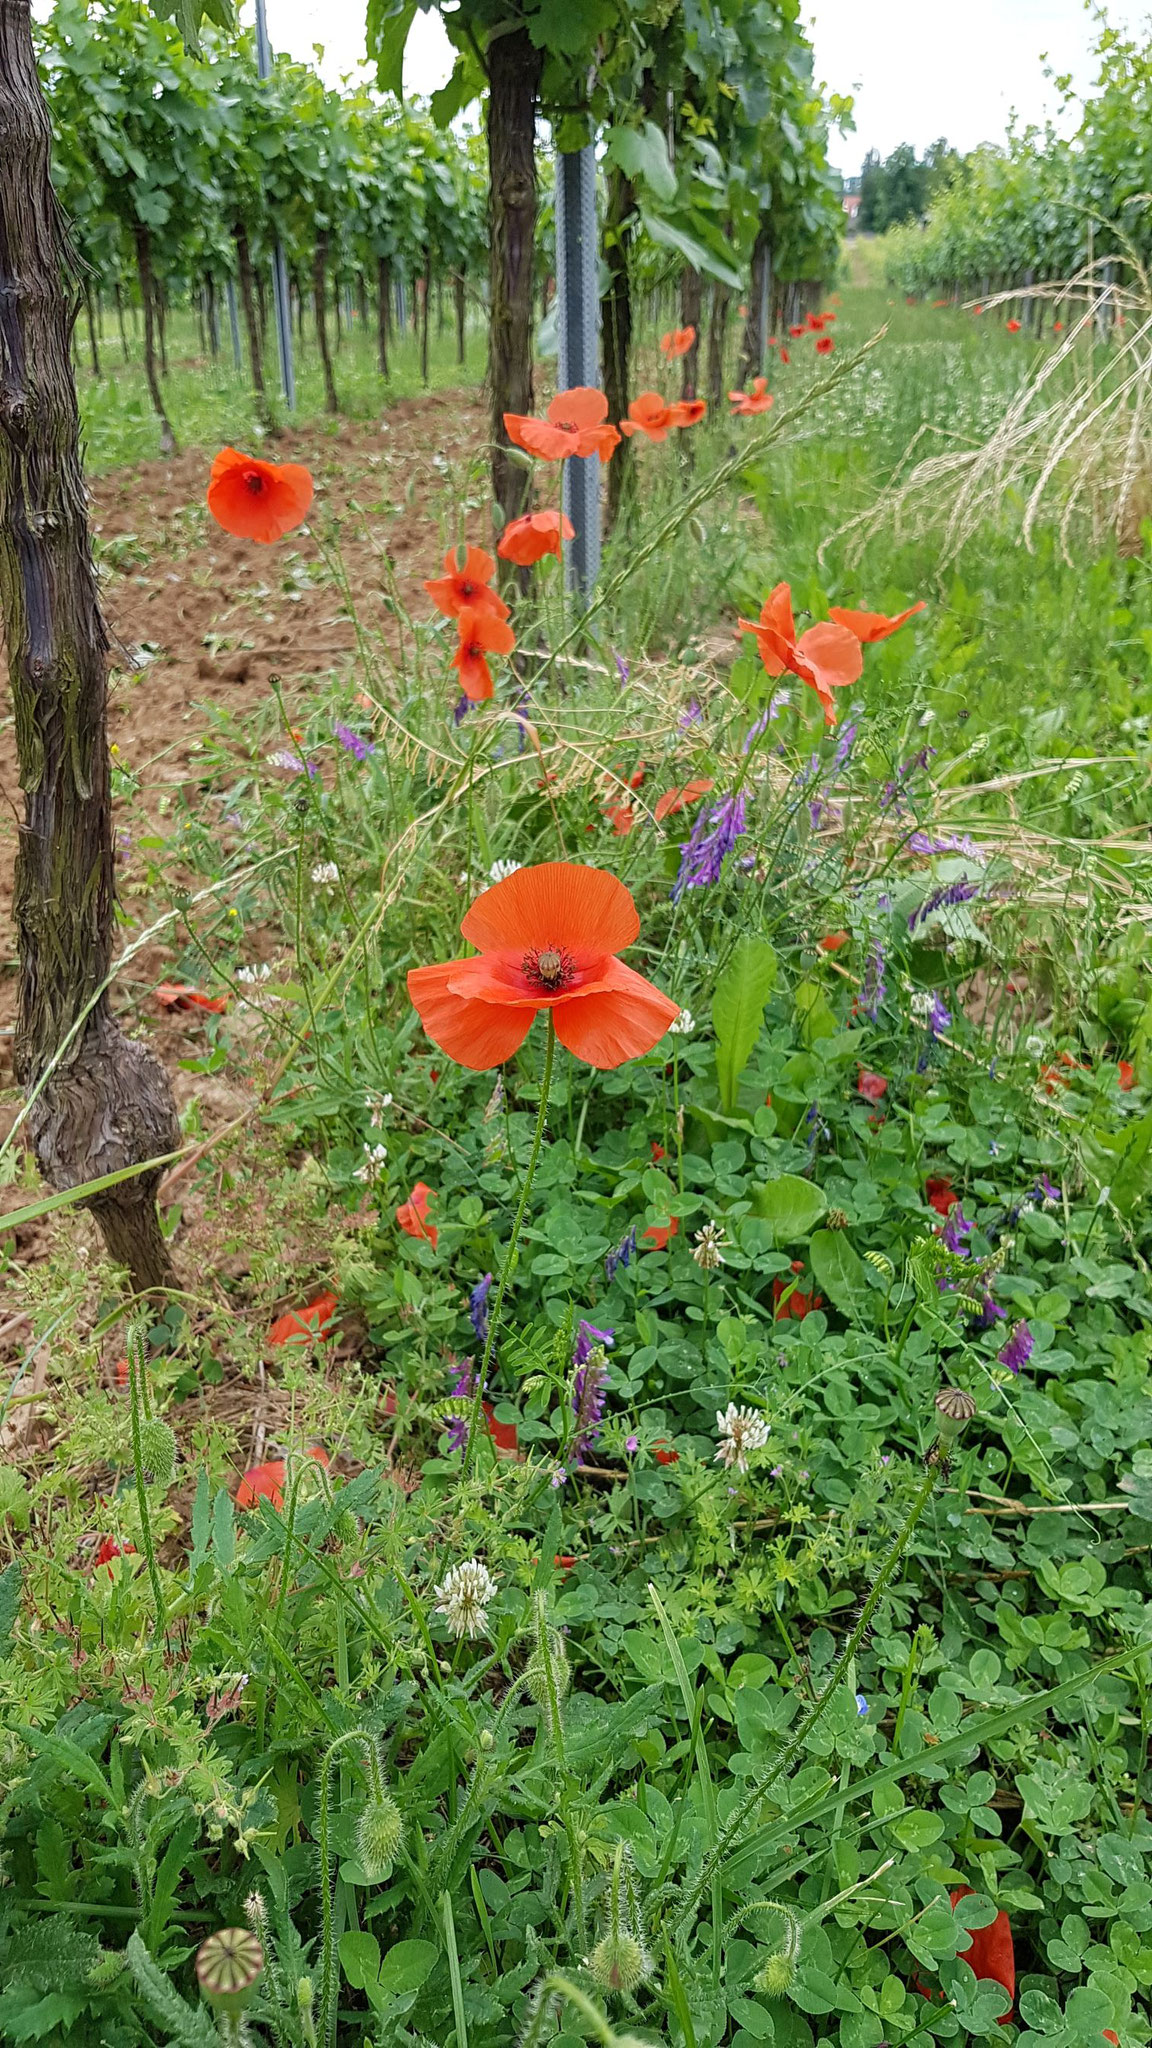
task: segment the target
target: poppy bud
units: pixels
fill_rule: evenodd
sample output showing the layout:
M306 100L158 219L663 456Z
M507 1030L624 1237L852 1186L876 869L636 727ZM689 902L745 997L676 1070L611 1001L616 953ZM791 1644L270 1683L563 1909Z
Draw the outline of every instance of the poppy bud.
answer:
M649 1972L650 1963L640 1942L632 1934L622 1931L616 1935L608 1934L596 1945L588 1959L588 1969L598 1988L628 1995L637 1989Z
M403 1840L404 1823L396 1802L386 1793L363 1810L358 1823L356 1836L357 1858L369 1882L379 1882L387 1875Z
M141 1463L145 1470L151 1472L156 1483L166 1488L170 1485L174 1476L176 1459L176 1438L170 1426L158 1418L152 1418L143 1422L140 1429L140 1447Z
M247 2007L264 1968L264 1950L257 1936L247 1928L219 1930L202 1943L196 1954L195 1971L202 1995L216 2011L231 2014L240 2013Z
M337 1519L334 1532L341 1543L346 1544L354 1543L357 1539L359 1534L359 1524L354 1514L349 1510L343 1510Z
M569 1688L570 1674L567 1658L562 1639L556 1631L549 1630L547 1657L551 1667L551 1678L557 1700L563 1700ZM528 1692L535 1704L543 1708L550 1703L550 1689L544 1649L536 1649L528 1661L525 1674Z
M495 1739L491 1729L483 1729L479 1737L479 1744L481 1751L487 1753L491 1752L495 1745Z
M780 1997L789 1991L795 1978L796 1965L794 1957L785 1950L770 1956L755 1979L756 1987L770 1997Z

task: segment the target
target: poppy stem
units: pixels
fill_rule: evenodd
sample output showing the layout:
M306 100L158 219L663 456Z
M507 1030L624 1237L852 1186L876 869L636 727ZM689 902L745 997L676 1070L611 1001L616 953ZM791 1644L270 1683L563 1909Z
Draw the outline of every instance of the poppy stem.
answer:
M521 1230L542 1144L549 1100L556 1042L554 1014L550 1008L547 1013L547 1037L538 1111L532 1145L491 1314L480 1369L476 1378L461 1471L461 1479L467 1476L472 1460L489 1368L505 1295L515 1267Z
M146 1377L146 1324L140 1319L129 1330L127 1345L129 1372L130 1418L134 1473L143 1548L156 1612L155 1641L163 1641L166 1630L166 1605L158 1571L144 1470L142 1423L147 1404Z

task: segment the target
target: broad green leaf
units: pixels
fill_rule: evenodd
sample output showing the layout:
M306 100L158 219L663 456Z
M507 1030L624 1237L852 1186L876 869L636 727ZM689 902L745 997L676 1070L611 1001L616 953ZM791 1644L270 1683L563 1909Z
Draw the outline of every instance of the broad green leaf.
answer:
M810 1047L819 1039L831 1037L839 1032L839 1024L829 1004L823 987L817 981L804 981L797 986L794 996L794 1015L804 1044Z
M225 1489L219 1489L215 1497L213 1511L213 1546L220 1569L224 1572L230 1571L235 1555L235 1520L232 1500Z
M813 1234L810 1244L810 1258L817 1285L843 1314L855 1322L874 1322L874 1298L867 1277L867 1269L842 1230L819 1229Z
M14 1561L8 1565L0 1575L0 1654L4 1653L13 1631L19 1610L22 1579L20 1564Z
M771 946L765 940L747 939L739 943L731 961L720 978L713 997L712 1018L716 1041L716 1056L722 1108L730 1115L736 1108L739 1079L750 1058L762 1028L764 1007L775 983L778 962Z
M352 1988L371 1996L378 1988L381 1960L379 1944L374 1935L367 1931L349 1930L342 1935L339 1942L339 1960L345 1978Z
M641 223L645 231L652 240L675 251L691 266L737 290L742 288L743 276L735 267L719 258L695 232L681 224L683 216L662 215L642 205L639 210Z
M441 1951L436 1945L423 1940L413 1939L398 1942L390 1948L381 1965L379 1976L380 1987L391 1996L419 1989L434 1968Z
M753 1213L768 1222L778 1243L790 1244L807 1235L827 1210L826 1198L820 1189L800 1176L785 1174L752 1192Z
M403 62L406 43L417 9L417 0L400 0L400 4L389 4L389 0L369 0L367 16L367 52L369 59L376 62L378 87L383 92L393 94L398 100L403 98Z
M652 121L645 121L641 127L615 126L608 131L605 161L619 167L630 180L643 182L659 200L668 203L675 197L676 179L663 133Z

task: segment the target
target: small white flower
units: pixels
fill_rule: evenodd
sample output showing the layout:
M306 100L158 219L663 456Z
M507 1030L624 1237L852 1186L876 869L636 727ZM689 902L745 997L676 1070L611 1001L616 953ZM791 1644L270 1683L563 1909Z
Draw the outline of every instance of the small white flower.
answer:
M911 1013L914 1020L922 1024L927 1023L932 1011L933 998L931 992L923 990L916 990L911 994L910 1005Z
M366 1185L381 1177L385 1170L387 1158L387 1147L382 1143L371 1145L365 1143L363 1148L365 1156L363 1163L355 1170L354 1179Z
M684 1006L668 1028L670 1035L689 1036L695 1031L695 1019L690 1011Z
M391 1092L377 1093L368 1090L365 1097L365 1104L370 1116L370 1121L374 1126L379 1124L385 1111L392 1106L393 1097Z
M691 1255L701 1270L710 1271L725 1263L721 1247L727 1242L723 1227L715 1221L709 1221L696 1233L693 1250Z
M919 726L923 728L927 727L933 720L935 716L935 711L931 708L927 708L921 715L918 721Z
M326 861L314 865L311 871L311 879L314 885L331 887L340 880L340 872L337 863L330 861Z
M770 1426L756 1410L730 1403L726 1411L716 1411L719 1442L714 1461L743 1474L747 1472L750 1455L762 1449L769 1440Z
M435 1611L443 1616L451 1633L457 1637L476 1637L485 1630L487 1623L487 1607L497 1593L497 1583L483 1563L473 1557L451 1568L440 1585L436 1586L437 1603Z
M491 883L495 884L506 879L520 870L522 864L516 861L508 859L496 859L489 868L489 878Z
M272 971L270 963L265 962L255 966L244 966L237 969L236 978L239 983L249 986L267 982L271 979Z
M1044 1039L1038 1035L1034 1034L1028 1037L1025 1042L1025 1052L1032 1058L1039 1059L1044 1051Z

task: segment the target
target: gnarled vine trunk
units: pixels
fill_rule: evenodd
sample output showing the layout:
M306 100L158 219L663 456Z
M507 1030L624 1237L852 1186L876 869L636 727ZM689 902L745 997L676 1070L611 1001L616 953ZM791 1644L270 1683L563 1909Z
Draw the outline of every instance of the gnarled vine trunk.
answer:
M378 259L377 298L378 366L381 377L385 379L389 378L388 339L390 319L389 301L390 285L390 266L387 258L381 255Z
M167 1075L148 1047L120 1033L103 987L112 957L113 866L106 719L106 635L98 604L81 468L78 411L69 348L79 297L74 264L50 180L50 124L36 71L28 0L0 0L0 598L25 807L16 865L14 916L21 960L15 1063L18 1082L34 1097L28 1122L40 1169L54 1190L66 1190L169 1153L179 1145L180 1131ZM89 1201L113 1258L127 1267L138 1292L176 1283L156 1208L160 1169L154 1167Z
M235 220L232 231L236 252L241 305L248 345L251 378L257 414L266 429L272 424L266 391L262 337L258 319L254 277L246 224L241 220Z
M177 452L176 439L163 401L157 368L156 353L156 287L151 258L151 240L148 228L142 223L137 223L134 233L138 274L144 318L144 358L146 379L154 410L160 425L161 451L166 456Z
M500 516L511 520L527 510L530 492L530 473L512 457L503 419L506 412L524 415L533 412L532 345L534 258L537 187L534 149L536 112L543 57L523 27L492 37L487 50L489 89L487 124L489 176L490 316L489 367L493 497Z
M745 389L750 378L764 373L767 338L763 325L770 312L772 257L767 225L762 225L757 235L753 250L751 270L751 289L743 334L736 383Z
M313 257L313 285L315 317L318 347L323 371L325 394L325 410L332 414L339 413L339 404L334 379L326 322L326 279L329 239L327 231L317 233Z

